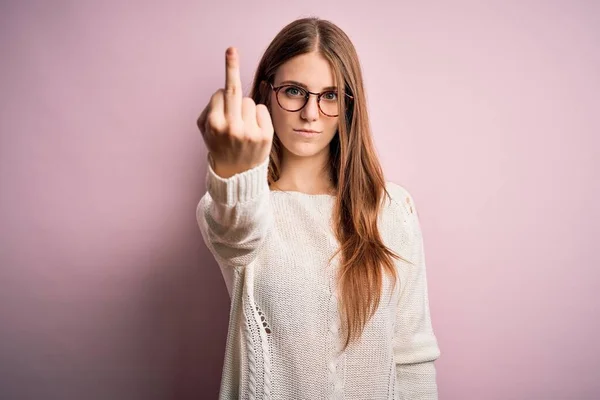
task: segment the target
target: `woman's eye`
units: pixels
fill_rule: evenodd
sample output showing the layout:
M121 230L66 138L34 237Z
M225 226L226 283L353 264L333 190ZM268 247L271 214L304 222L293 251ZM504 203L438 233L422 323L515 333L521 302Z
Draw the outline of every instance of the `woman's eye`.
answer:
M323 96L325 99L326 100L336 100L337 98L337 93L335 92L328 92L323 95Z
M295 87L290 87L286 89L286 94L290 95L291 96L298 97L296 96L302 97L304 96L304 92L299 88Z

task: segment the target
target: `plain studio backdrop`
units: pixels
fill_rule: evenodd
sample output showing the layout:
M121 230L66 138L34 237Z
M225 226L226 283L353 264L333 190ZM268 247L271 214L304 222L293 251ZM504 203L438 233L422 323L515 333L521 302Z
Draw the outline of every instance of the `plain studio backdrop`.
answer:
M195 207L205 190L206 151L195 120L213 92L224 85L224 51L230 44L240 49L242 83L248 89L260 56L279 29L296 18L315 15L338 24L353 40L362 63L375 142L388 179L404 185L415 197L424 233L432 316L442 355L437 363L440 400L544 399L579 400L600 398L599 252L600 152L600 1L401 1L361 2L308 0L296 2L264 1L213 2L203 1L3 1L0 6L0 389L1 399L107 399L114 400L215 399L219 388L229 314L229 299L221 272L204 245L195 220Z

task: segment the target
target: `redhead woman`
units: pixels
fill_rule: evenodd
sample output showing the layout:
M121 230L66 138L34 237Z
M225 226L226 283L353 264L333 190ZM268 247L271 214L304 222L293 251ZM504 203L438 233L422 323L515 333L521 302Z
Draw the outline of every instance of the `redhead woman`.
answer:
M208 150L207 190L197 205L197 221L205 243L219 265L232 301L219 399L438 399L434 361L441 355L430 317L423 239L414 199L405 187L385 179L373 142L358 55L348 36L332 22L316 18L302 18L288 24L277 34L264 53L257 68L249 97L243 97L238 49L230 46L225 54L226 76L225 87L216 91L196 121Z

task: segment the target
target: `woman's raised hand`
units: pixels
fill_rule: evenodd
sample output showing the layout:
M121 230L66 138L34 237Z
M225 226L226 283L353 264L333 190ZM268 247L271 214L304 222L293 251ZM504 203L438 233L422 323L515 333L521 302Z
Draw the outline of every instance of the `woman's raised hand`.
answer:
M198 118L197 123L213 162L213 169L217 175L227 178L252 168L262 163L268 155L271 149L274 130L270 115L266 106L262 104L256 104L250 97L243 97L237 50L233 47L229 47L226 52L226 75L225 88L216 91Z

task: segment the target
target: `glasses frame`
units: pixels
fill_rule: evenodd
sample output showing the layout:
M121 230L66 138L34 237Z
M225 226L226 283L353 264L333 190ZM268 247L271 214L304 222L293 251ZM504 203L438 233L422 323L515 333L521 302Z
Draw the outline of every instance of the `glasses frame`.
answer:
M316 95L318 107L320 112L329 117L338 117L339 113L336 115L332 115L325 113L322 109L320 105L321 98L324 94L333 92L337 94L340 92L337 90L327 90L319 93L310 91L297 85L287 83L276 87L270 82L268 82L275 94L276 99L279 106L284 110L290 112L298 112L302 110L308 103L310 95ZM289 110L283 107L280 102L278 96L279 91L285 87L295 87L300 89L306 92L305 101L303 105L299 109L295 110ZM344 92L342 93L352 100L355 98L348 93Z

